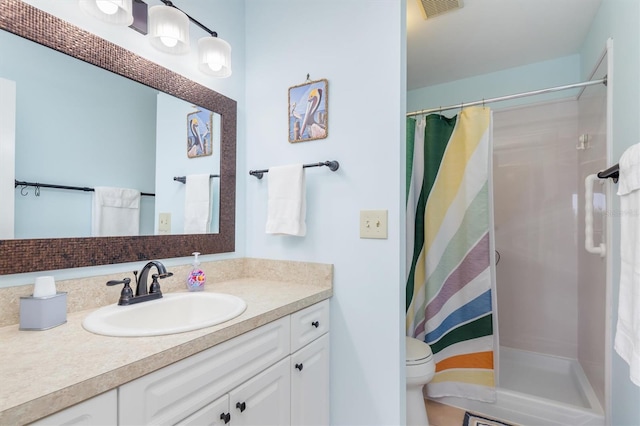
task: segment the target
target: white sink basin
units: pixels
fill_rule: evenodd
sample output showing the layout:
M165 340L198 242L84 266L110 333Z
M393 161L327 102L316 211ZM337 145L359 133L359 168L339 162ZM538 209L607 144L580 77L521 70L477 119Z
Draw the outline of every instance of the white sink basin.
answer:
M184 292L165 294L159 299L126 306L111 305L98 309L87 316L83 322L83 327L93 333L110 336L127 336L134 337L164 335L185 332L207 327L227 321L236 317L243 313L246 308L246 303L242 299L232 295L218 293L202 292L194 293Z

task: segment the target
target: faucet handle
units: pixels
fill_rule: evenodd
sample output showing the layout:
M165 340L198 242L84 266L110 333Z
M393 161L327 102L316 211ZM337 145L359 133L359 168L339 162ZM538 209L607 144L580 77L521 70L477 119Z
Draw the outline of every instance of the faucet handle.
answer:
M130 286L131 278L125 278L122 280L111 280L106 283L107 286L112 286L120 284L124 284L118 303L118 305L128 305L130 300L133 298L133 292Z
M159 286L158 278L161 277L157 274L153 274L152 277L152 282L150 286L149 291L150 294L157 293L161 293L160 284Z

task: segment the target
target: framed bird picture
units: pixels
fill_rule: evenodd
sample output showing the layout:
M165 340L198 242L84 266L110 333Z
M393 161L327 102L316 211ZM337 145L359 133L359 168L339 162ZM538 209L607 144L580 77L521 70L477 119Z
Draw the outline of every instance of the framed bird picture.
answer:
M187 154L188 158L194 158L212 155L213 148L212 145L213 118L213 112L203 108L187 115Z
M326 138L328 134L328 82L325 78L320 80L312 81L307 80L304 84L294 86L289 88L288 96L289 118L289 143L295 143Z

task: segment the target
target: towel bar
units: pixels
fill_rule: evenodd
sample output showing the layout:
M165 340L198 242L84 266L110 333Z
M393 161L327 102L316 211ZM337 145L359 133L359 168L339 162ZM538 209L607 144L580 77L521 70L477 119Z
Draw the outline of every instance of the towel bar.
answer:
M329 167L330 171L335 171L339 169L339 162L334 160L332 161L327 161L315 163L305 164L301 167L305 168L325 166ZM259 179L262 179L264 173L270 172L268 169L264 169L260 170L250 170L249 174Z
M603 179L612 178L613 182L616 184L619 178L619 164L615 164L615 165L605 170L601 171L597 173L597 177Z
M89 192L95 192L95 189L90 187L85 187L71 186L50 184L20 181L14 179L14 188L17 188L19 186L26 187L31 186L37 188L39 191L39 188L46 188L61 189L82 191ZM149 193L141 192L141 196L155 196L155 193Z
M174 177L173 180L175 181L182 182L180 183L186 184L186 176L183 176L179 177ZM215 175L210 175L210 178L218 178L221 176L217 174Z

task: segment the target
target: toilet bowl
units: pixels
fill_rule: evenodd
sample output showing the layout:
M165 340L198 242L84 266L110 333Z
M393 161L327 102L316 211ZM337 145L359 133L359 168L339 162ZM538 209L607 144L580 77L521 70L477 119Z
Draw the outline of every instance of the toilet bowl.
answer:
M435 373L435 365L431 349L428 344L420 340L406 336L406 417L407 425L412 425L429 426L428 419L422 389L433 377Z

